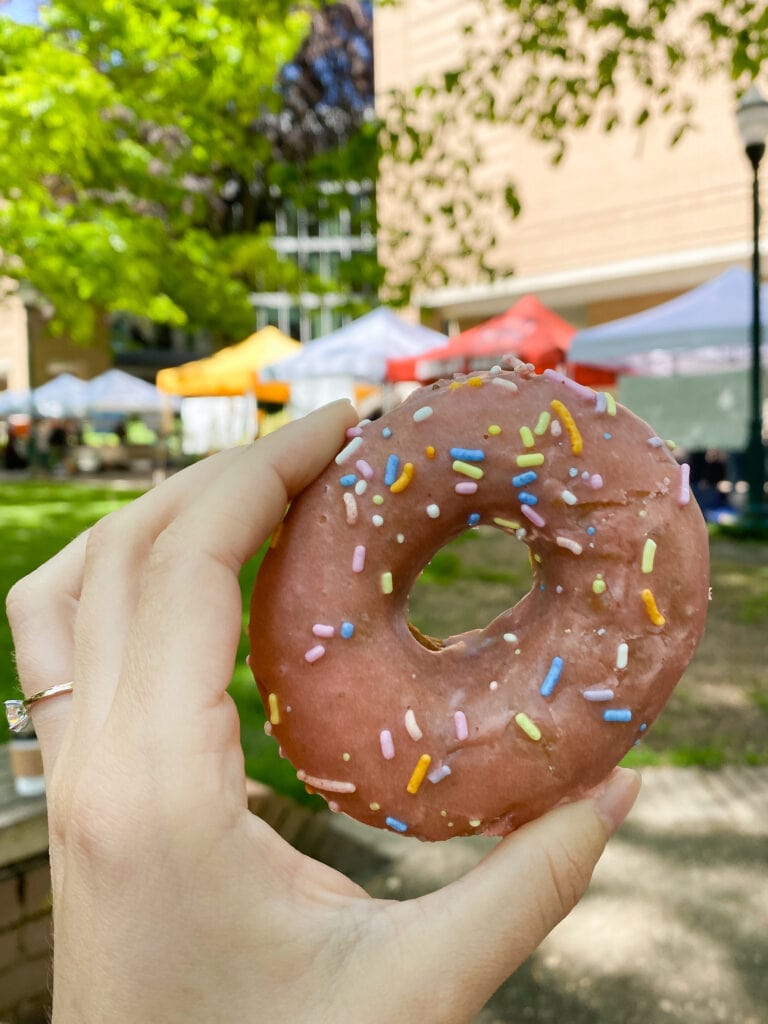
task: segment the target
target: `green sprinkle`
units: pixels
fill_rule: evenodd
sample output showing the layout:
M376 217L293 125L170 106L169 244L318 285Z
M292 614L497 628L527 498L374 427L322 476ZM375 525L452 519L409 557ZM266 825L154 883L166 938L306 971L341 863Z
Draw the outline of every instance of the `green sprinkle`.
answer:
M377 494L372 497L373 503L377 505L382 505L384 501L383 495Z
M387 595L391 594L393 590L393 581L391 572L385 572L381 574L381 588L383 593Z
M606 584L604 580L600 578L596 578L593 582L592 589L595 594L601 594L605 592L606 588Z
M530 718L525 713L521 712L515 716L515 722L529 738L535 741L539 741L542 735L540 730Z
M551 418L550 413L544 410L539 417L536 425L534 428L534 433L539 436L545 432L550 422Z
M520 429L520 433L521 439L525 447L530 448L534 447L535 441L532 432L528 426L522 426Z
M465 462L460 460L455 460L452 465L453 471L472 478L476 480L482 479L484 472L480 467Z
M544 455L541 453L529 453L516 456L516 462L519 467L529 467L542 465L544 462Z
M653 569L655 553L657 548L656 542L649 538L648 538L645 543L642 555L642 562L641 567L644 574L652 573Z

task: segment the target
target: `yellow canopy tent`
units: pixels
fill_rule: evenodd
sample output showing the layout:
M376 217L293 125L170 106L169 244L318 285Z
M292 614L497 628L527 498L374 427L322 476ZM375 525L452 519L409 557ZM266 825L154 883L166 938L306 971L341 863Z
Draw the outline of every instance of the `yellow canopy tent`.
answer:
M188 397L241 395L252 391L260 402L281 403L288 402L289 386L282 382L264 382L258 379L254 372L263 366L295 354L302 346L272 326L267 326L241 342L223 349L209 357L159 371L156 380L158 389L167 393Z

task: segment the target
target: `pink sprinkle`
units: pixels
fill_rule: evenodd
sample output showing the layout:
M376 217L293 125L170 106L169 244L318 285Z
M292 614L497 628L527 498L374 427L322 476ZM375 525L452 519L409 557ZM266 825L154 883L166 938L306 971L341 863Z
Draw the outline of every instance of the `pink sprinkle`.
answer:
M473 481L463 481L455 484L455 490L456 494L469 495L476 493L478 489L478 484Z
M436 784L451 774L451 768L447 765L441 765L441 766L429 773L427 777L431 783Z
M347 439L351 439L362 435L362 430L360 426L354 426L346 429L346 435Z
M312 631L315 636L323 638L331 638L335 636L335 628L330 625L317 623L312 626Z
M690 489L689 485L690 471L690 465L684 462L681 466L680 486L678 500L679 507L682 507L688 504L690 500Z
M522 505L520 511L536 526L541 528L546 525L546 521L533 509L528 505Z
M383 757L388 760L394 758L395 754L393 739L390 730L382 730L380 733L380 744Z
M325 648L322 644L318 644L307 651L304 656L306 661L310 663L313 663L320 659L326 653Z
M354 495L348 492L343 493L343 498L346 509L346 521L349 525L353 525L356 523L358 515L358 510L356 501Z
M352 568L353 572L358 573L363 572L365 565L366 553L366 549L364 545L359 545L354 548L352 563Z
M455 711L454 718L456 737L459 741L467 740L468 735L468 729L466 717L463 711Z
M607 407L607 401L606 396L604 392L598 392L596 399L596 412L601 413L605 412Z
M596 401L597 395L593 389L581 384L576 381L550 369L545 369L542 375L548 379L557 381L573 392L592 402Z
M603 484L603 479L601 475L597 474L593 474L590 478L590 486L594 489L598 489L602 488Z
M358 460L356 463L356 467L362 476L367 480L371 480L374 475L373 469L366 460Z

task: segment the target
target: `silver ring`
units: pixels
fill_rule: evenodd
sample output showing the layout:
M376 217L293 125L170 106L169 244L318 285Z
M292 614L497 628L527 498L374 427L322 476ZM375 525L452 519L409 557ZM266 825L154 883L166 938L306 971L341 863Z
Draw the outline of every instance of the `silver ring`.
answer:
M71 693L73 689L73 682L68 682L49 687L32 695L28 698L7 700L4 703L7 722L11 733L22 733L30 723L30 708L39 701L62 694Z

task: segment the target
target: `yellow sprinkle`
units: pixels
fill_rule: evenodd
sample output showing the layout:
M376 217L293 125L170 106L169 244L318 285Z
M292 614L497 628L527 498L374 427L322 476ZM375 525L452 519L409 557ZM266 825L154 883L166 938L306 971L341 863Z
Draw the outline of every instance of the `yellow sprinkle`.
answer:
M277 694L271 693L268 696L269 716L270 724L275 725L280 724L281 720L280 712L278 704Z
M373 802L369 804L369 809L372 811L376 811L380 810L380 804L376 802Z
M284 525L284 521L282 519L278 524L274 531L270 540L270 548L275 549L279 542Z
M351 756L348 752L344 752L342 755L342 759L346 762L350 761L351 757Z
M480 826L481 824L481 819L472 819L468 822L470 827L476 828Z
M501 427L495 424L493 424L488 427L488 434L492 436L496 436L501 433Z
M435 455L435 448L431 445L426 447L425 452L429 459L434 459Z
M522 525L518 522L497 517L494 517L493 523L503 528L506 528L514 530L519 530Z
M594 580L592 585L592 589L595 594L601 594L605 592L606 588L606 584L604 580L598 577Z
M521 467L528 467L542 465L544 462L544 455L541 453L530 453L516 456L516 464Z
M536 425L534 429L534 433L539 436L545 432L550 422L551 418L550 414L546 411L542 411L539 417Z
M667 439L665 442L666 445L670 451L674 451L677 447L676 443L672 440Z
M384 500L382 495L377 494L372 497L372 502L377 505L383 504Z
M466 382L468 386L475 387L482 387L484 382L482 378L478 377L473 377L475 378L471 378Z
M582 453L583 447L583 443L581 435L569 410L563 403L556 399L551 401L551 406L561 419L570 439L572 453L577 455Z
M534 553L533 557L536 563L541 564L542 564L542 560L541 556L537 553Z
M520 436L525 447L530 448L534 447L535 441L532 432L528 426L522 426L520 429Z
M608 415L615 416L617 409L616 402L612 394L605 392L606 403L606 407Z
M409 485L413 478L414 472L414 467L412 463L408 462L404 465L401 475L391 485L389 490L393 493L399 493L405 490Z
M454 381L449 384L449 390L455 391L463 386L463 382L458 381Z
M653 571L654 559L657 546L656 542L649 538L645 541L642 557L642 562L641 567L644 574L650 573Z
M429 754L423 754L419 759L406 788L408 793L413 794L417 793L425 777L432 759Z
M525 713L521 712L515 715L515 722L532 740L537 741L541 739L541 731L529 717Z
M391 594L393 590L393 581L391 572L383 572L380 578L382 592L387 595Z
M453 471L472 478L476 480L482 479L484 472L480 467L460 460L455 460L452 465Z
M656 605L654 597L652 593L649 589L644 589L641 594L641 597L645 606L648 616L652 623L657 626L663 626L667 620L659 611Z

